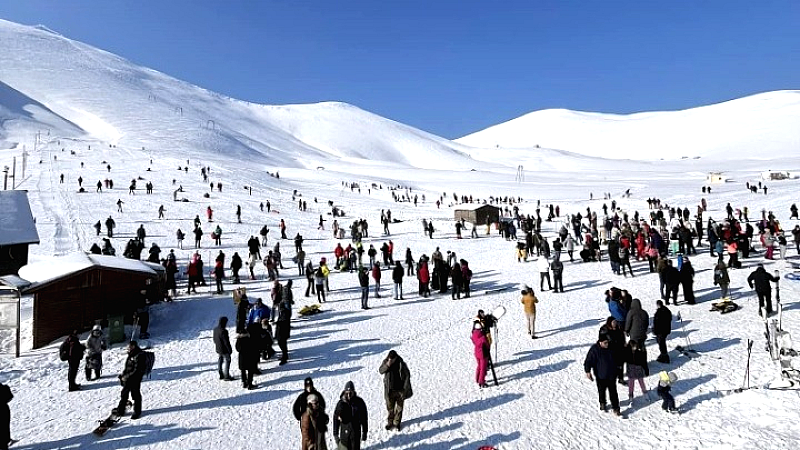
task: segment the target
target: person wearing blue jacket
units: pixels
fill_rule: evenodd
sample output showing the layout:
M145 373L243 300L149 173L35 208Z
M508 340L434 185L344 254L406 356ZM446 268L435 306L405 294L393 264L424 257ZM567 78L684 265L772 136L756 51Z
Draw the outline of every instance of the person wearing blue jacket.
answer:
M588 379L596 382L600 407L600 411L607 411L606 390L608 393L608 397L611 402L612 409L615 415L620 416L620 411L619 400L616 386L617 366L614 356L610 347L610 340L608 335L604 333L600 333L596 344L592 345L587 354L584 364L584 370Z
M614 317L614 319L623 324L626 320L628 312L621 302L614 298L611 291L606 291L606 300L610 314Z
M249 325L254 323L260 325L263 318L264 319L270 319L270 309L268 306L264 305L262 299L258 298L255 305L251 308L248 314L247 323Z

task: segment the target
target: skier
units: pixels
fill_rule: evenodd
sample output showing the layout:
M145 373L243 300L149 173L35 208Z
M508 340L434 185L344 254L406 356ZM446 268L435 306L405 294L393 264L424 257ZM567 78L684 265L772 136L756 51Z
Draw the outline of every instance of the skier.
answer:
M128 354L123 371L118 377L122 385L121 397L118 406L112 410L112 414L121 416L125 414L125 410L128 402L129 394L133 400L133 413L130 419L137 420L141 415L142 406L141 385L142 379L147 369L146 364L145 356L143 352L139 347L137 341L130 341L128 348Z
M103 335L101 326L99 324L94 326L85 345L86 349L85 374L87 382L92 380L91 375L93 369L95 373L95 379L99 379L101 376L103 362L102 359L102 352L107 349L107 345Z
M771 290L772 288L770 282L779 282L778 278L766 272L764 268L763 264L758 264L757 269L748 276L747 280L751 289L755 289L759 300L759 315L763 316L762 308L763 310L766 306L766 313L767 317L773 313L771 297Z
M617 372L617 369L614 357L610 348L610 340L608 335L600 332L597 343L593 344L587 354L584 364L584 370L587 378L591 381L595 381L597 386L599 403L601 411L607 411L606 392L607 392L613 411L616 416L621 416L617 391L615 380Z
M219 318L218 326L213 331L213 339L218 357L218 372L220 380L231 381L236 379L230 376L230 370L232 349L227 328L228 318L224 316ZM247 303L246 299L244 300L240 300L240 303Z
M396 429L398 432L401 428L402 417L405 400L409 399L413 394L410 379L410 372L404 360L397 354L395 350L390 350L379 368L379 373L384 376L384 396L388 413L387 420L386 430Z
M526 318L526 324L528 329L528 333L533 339L537 339L535 332L536 308L536 304L538 301L533 291L529 286L525 285L521 293L522 297L521 302L524 306L524 311Z
M333 423L333 431L334 437L338 450L360 450L362 441L366 441L368 429L368 415L366 406L363 400L357 395L352 381L348 381L335 408Z

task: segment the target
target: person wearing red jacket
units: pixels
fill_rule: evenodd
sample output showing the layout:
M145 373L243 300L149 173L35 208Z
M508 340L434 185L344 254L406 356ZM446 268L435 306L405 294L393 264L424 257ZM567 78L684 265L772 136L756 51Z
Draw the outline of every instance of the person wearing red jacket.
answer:
M422 297L427 298L430 293L429 283L430 279L430 274L428 266L428 260L427 256L423 255L419 262L417 270L417 276L419 283L419 295Z
M338 243L334 250L334 254L336 258L336 262L335 267L340 267L342 258L343 258L344 254L344 250L341 245L341 243Z
M372 269L372 277L375 281L375 298L380 298L379 292L380 288L381 272L380 262L376 262Z

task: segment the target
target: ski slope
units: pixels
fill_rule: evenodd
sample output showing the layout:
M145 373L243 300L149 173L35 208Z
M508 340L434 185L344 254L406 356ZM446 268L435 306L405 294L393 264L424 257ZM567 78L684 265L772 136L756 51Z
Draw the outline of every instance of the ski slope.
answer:
M31 351L31 300L23 302L23 356L0 355L0 381L12 386L12 434L21 449L177 449L247 448L259 444L281 449L298 448L301 430L289 411L308 375L327 400L330 415L345 383L351 379L370 412L366 449L475 449L484 444L504 449L684 449L796 448L800 443L797 391L753 390L723 398L716 391L742 386L747 339L754 339L750 384L759 386L775 379L778 370L764 349L763 324L757 314L757 301L744 280L758 261L785 274L791 270L787 261L745 260L743 270L731 270L731 289L742 310L723 316L707 311L719 292L712 284L714 259L704 253L693 258L698 305L670 307L680 317L668 342L672 364L655 363L656 342L648 340L651 374L646 383L653 391L659 370L673 370L680 378L672 390L683 415L664 414L654 394L624 408L625 420L598 412L595 385L584 378L583 360L608 312L602 293L612 285L629 290L653 315L659 282L643 262L633 262L635 278L614 277L607 263L565 263L563 295L539 290L536 262L517 263L513 243L479 227L480 239L454 239L452 195L522 197L521 214L533 214L538 204L557 203L563 215L601 209L603 192L610 192L623 210L648 214L647 197L694 211L702 196L710 203L706 218L723 219L725 203L749 207L751 219L771 210L789 230L788 207L800 194L797 179L768 183L769 195L751 195L743 186L767 169L798 170L797 147L767 161L732 151L731 158L680 159L684 147L671 147L664 159L612 160L545 148L532 151L525 142L479 148L445 140L341 103L285 106L254 105L219 96L43 29L0 22L0 40L9 51L0 52L0 165L7 165L27 147L30 165L18 188L28 190L41 244L31 248L31 262L90 248L97 241L92 224L112 215L118 226L112 243L120 254L140 223L165 252L175 247L175 230L191 231L191 220L199 214L205 234L200 252L208 267L218 253L247 255L245 241L265 224L270 227L270 249L277 241L279 220L285 219L289 237L302 233L306 251L316 266L321 257L334 258L329 200L346 212L342 227L361 217L370 221L365 247L393 239L398 260L409 247L415 259L438 248L468 260L474 273L471 299L451 300L449 294L419 298L413 277L404 278L404 301L391 300L389 273L384 271L382 299L370 298L371 310L361 310L355 273L332 273L331 292L319 315L293 320L289 363L263 362L255 391L243 390L239 383L218 381L211 331L220 316L236 317L228 281L224 296L202 289L151 309L151 341L157 356L153 379L143 382L144 414L138 421L125 420L99 440L90 432L117 402L120 389L115 376L123 367L125 351L118 345L105 353L103 379L83 383L83 391L67 393L66 365L56 357L59 342ZM406 403L402 432L384 431L383 381L377 370L389 349L395 349L410 367L415 396ZM475 382L470 317L499 305L508 309L496 333L495 359L500 385L480 390ZM280 280L294 279L295 311L315 302L303 296L306 281L297 277L292 240L281 240L285 267ZM518 286L523 283L534 287L539 298L536 341L526 334ZM798 282L781 282L785 329L798 334ZM393 202L389 186L401 186L427 198L418 205ZM259 266L256 281L242 280L250 296L268 298L270 286ZM712 195L701 194L707 170L724 171L731 182L714 186ZM128 181L139 177L154 184L154 194L127 194ZM689 339L701 356L690 360L673 351ZM392 210L391 236L381 237L380 211ZM210 192L199 171L211 166L211 182L223 182L223 190ZM218 223L223 229L222 247L212 246L208 234ZM421 233L421 219L432 219L437 230L432 240ZM93 184L110 177L116 188L96 194ZM173 190L181 184L188 202L172 202ZM545 235L552 238L561 222L544 223ZM183 268L194 250L175 250ZM517 165L524 165L525 182L515 182ZM611 127L620 143L630 130ZM361 191L343 188L342 182L359 182ZM260 212L259 203L270 200L273 212ZM214 208L215 223L204 219L207 206ZM7 333L1 343L6 352L14 349ZM242 205L242 224L236 223L235 206ZM77 193L79 175L90 192ZM297 199L308 202L308 212L298 211ZM325 230L316 229L320 213L326 218ZM440 209L434 203L443 192L448 196ZM156 219L161 204L167 209L165 219ZM661 146L661 138L649 137L645 142ZM117 213L117 199L124 200L123 213ZM786 140L796 131L783 130Z

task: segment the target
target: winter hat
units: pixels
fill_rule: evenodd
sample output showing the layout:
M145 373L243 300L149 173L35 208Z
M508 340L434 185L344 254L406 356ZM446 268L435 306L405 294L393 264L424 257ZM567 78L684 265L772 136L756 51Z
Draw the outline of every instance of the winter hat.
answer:
M345 385L344 391L351 391L355 392L354 384L352 381L348 381Z
M311 377L306 377L304 381L304 386L309 387L307 386L312 386L313 388L313 381Z
M92 331L102 331L101 325L97 324L93 326Z
M318 396L315 394L311 394L307 396L307 404L316 403L318 402Z

